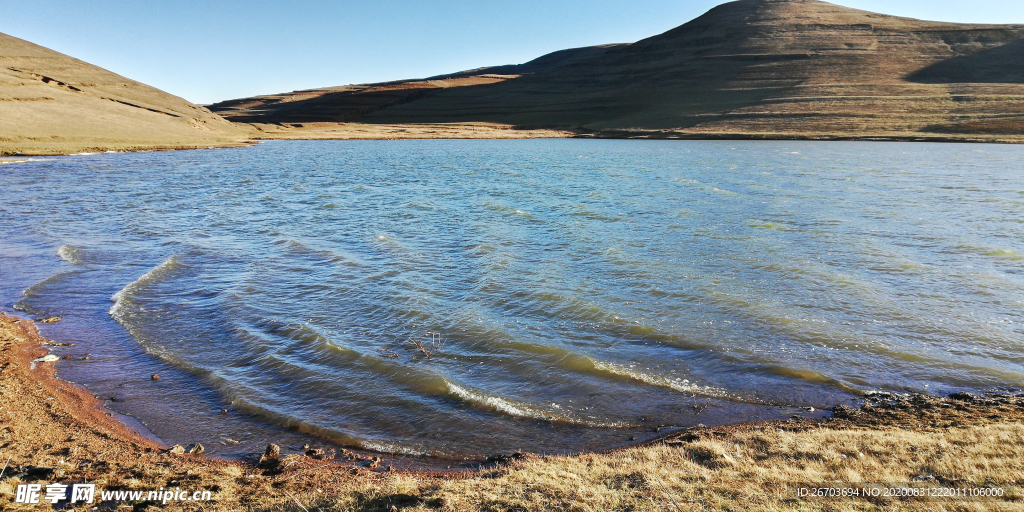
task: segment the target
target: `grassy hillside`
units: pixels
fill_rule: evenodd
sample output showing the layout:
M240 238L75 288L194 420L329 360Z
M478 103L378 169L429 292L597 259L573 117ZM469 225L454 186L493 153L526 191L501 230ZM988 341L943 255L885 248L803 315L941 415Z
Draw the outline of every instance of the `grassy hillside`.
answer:
M0 34L0 155L23 154L60 154L87 151L203 147L240 143L248 133L247 129L233 125L212 112L180 98L65 55L5 34Z
M633 43L562 51L524 65L487 68L443 76L431 83L462 81L459 87L423 87L428 81L400 82L416 91L383 99L365 96L372 86L317 91L313 98L308 91L220 104L210 107L235 121L286 123L341 121L382 124L479 122L573 130L607 136L685 136L689 135L936 138L974 135L1015 140L1024 133L1024 25L970 25L921 21L866 12L814 0L740 0L718 6L701 17L665 33ZM362 110L352 107L362 102L374 105Z

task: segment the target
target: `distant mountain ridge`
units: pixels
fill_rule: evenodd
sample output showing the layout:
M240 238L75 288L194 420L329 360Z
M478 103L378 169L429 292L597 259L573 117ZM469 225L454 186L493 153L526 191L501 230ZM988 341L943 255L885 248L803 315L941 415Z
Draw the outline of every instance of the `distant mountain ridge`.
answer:
M210 109L238 123L278 123L357 122L364 123L499 123L517 126L566 129L607 136L865 137L1024 136L1024 25L976 25L921 21L858 10L814 0L740 0L720 5L694 20L662 34L630 44L607 45L556 52L522 65L491 67L418 80L323 89L235 100L212 105Z
M507 138L581 136L628 138L714 138L875 139L1024 142L1024 25L981 25L922 21L862 11L815 0L739 0L717 6L700 17L667 32L629 44L608 44L553 52L523 64L493 66L421 79L314 89L225 101L206 108L76 59L8 35L0 34L0 154L63 154L88 151L189 148L240 145L254 137L274 139L387 138Z
M453 78L460 78L484 74L505 75L514 75L531 74L558 66L569 64L594 57L605 53L613 48L628 45L623 43L617 44L608 44L560 50L542 56L523 64L504 65L487 67L427 78L431 80Z

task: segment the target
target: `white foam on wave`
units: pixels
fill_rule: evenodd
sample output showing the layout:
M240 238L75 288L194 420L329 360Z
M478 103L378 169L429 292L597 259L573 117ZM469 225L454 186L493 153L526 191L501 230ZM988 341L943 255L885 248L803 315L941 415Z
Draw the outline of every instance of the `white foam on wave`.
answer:
M565 415L561 415L527 404L467 389L450 382L446 381L450 393L466 401L510 415L518 417L543 420L552 422L573 424L591 427L616 428L628 427L630 424L619 422L608 422L587 420Z
M539 419L553 419L551 414L546 413L542 411L516 404L506 399L475 392L449 382L448 385L450 392L467 401L487 406L502 412L515 416Z
M157 280L164 275L167 271L178 267L180 264L174 255L165 261L152 269L114 294L111 299L114 303L108 312L110 316L124 326L123 315L126 300L131 298L138 289Z
M58 256L65 261L73 265L81 265L82 261L78 257L79 250L73 246L67 245L63 245L58 248L57 253Z
M363 449L380 453L409 455L412 456L421 456L430 455L430 452L415 449L411 447L401 445L397 442L390 444L386 444L381 442L366 440L356 440L356 444Z
M632 368L613 363L593 361L595 369L631 379L651 385L670 389L684 393L725 398L729 397L725 390L709 386L701 386L686 379L676 378L669 378L636 370Z

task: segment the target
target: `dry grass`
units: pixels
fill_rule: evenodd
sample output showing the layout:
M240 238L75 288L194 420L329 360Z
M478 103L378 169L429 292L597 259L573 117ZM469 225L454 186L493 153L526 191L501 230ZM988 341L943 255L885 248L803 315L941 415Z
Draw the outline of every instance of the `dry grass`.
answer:
M317 122L293 124L251 124L259 139L284 140L391 140L414 139L519 139L542 138L566 138L576 136L573 132L562 130L540 129L517 129L513 126L493 123L435 123L413 124L372 124L345 122Z
M65 55L4 34L0 34L0 155L47 155L91 152L199 148L243 145L251 135L244 126L234 125L204 108L194 105L183 99Z
M1019 424L999 424L928 433L891 429L878 431L821 429L808 432L791 432L768 429L741 433L729 438L631 449L611 454L589 454L569 457L531 458L504 469L486 470L471 478L443 481L399 475L384 479L369 496L350 493L306 501L309 510L389 510L389 502L401 510L502 511L531 510L618 511L711 510L962 510L967 511L1022 510L1022 502L1000 501L916 502L849 500L810 501L797 499L792 482L909 482L914 476L929 475L946 484L968 486L1018 486L1024 483L1024 428Z

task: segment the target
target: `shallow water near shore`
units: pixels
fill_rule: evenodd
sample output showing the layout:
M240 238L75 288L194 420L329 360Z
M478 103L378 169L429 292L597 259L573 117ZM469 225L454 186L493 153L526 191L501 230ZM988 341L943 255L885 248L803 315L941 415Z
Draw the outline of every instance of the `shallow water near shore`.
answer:
M0 299L33 316L61 315L61 323L42 325L42 334L73 347L54 347L62 377L82 384L168 442L201 442L218 455L250 453L271 441L301 445L307 438L396 454L465 458L518 450L552 453L609 448L656 435L655 429L783 417L846 402L867 390L944 392L1024 386L1024 147L995 145L807 142L528 140L524 141L360 141L272 142L249 148L48 158L3 167L0 180Z

